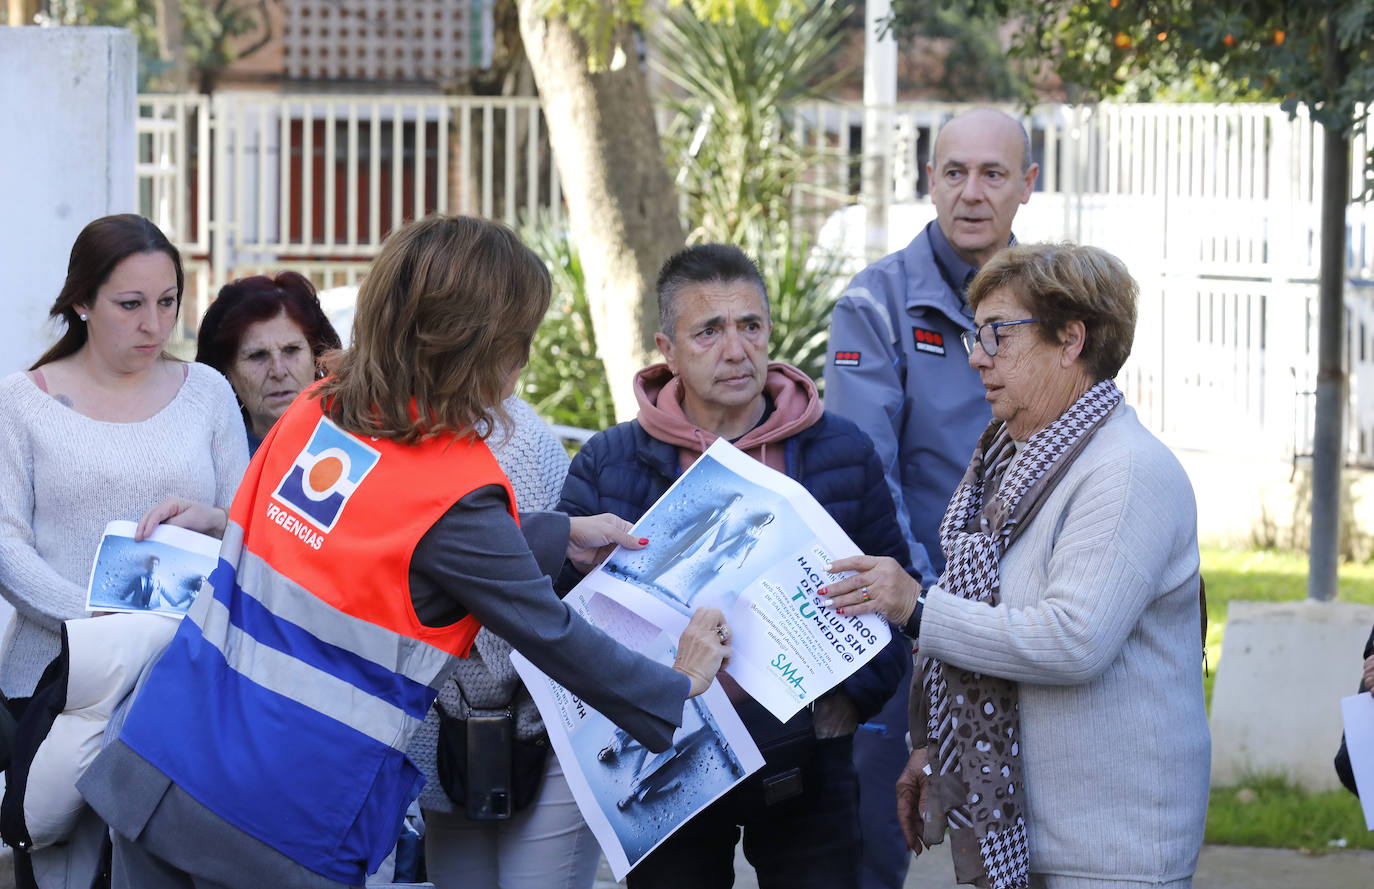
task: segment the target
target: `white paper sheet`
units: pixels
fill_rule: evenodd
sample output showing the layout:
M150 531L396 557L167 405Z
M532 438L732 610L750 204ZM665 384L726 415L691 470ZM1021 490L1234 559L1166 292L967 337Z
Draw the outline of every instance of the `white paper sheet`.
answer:
M1347 746L1368 830L1374 830L1374 696L1367 692L1343 698L1341 704Z
M724 440L717 440L636 524L635 532L651 542L639 551L619 549L579 584L624 605L676 637L697 607L712 606L722 609L733 631L730 675L752 696L783 722L860 668L891 640L887 623L877 615L843 616L820 606L819 589L840 577L824 571L831 559L860 554L856 545L800 484L740 452Z
M514 651L511 659L542 715L555 752L583 817L597 838L616 880L622 880L627 872L694 815L762 766L764 759L718 684L685 704L682 723L669 750L655 755ZM593 593L585 597L576 589L565 601L622 644L668 665L673 661L677 639L604 596Z
M98 612L153 612L183 615L205 580L217 566L221 540L171 525L160 525L143 541L133 540L136 523L128 521L113 521L108 523L93 562L87 593L87 610Z
M718 439L636 523L636 534L651 541L643 550L617 549L564 598L585 618L628 647L671 665L678 638L696 607L713 606L723 610L733 631L730 675L783 723L861 667L891 640L886 621L875 615L843 616L820 606L819 588L840 578L823 570L831 560L861 552L829 515L802 486ZM515 652L511 659L538 707L579 808L597 838L617 880L696 813L762 766L764 759L718 684L687 704L672 750L653 755Z

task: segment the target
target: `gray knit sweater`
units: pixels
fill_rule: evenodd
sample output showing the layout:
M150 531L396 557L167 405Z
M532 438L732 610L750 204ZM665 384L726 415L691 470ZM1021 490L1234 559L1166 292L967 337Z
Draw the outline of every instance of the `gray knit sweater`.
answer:
M0 593L16 608L0 651L0 688L8 697L29 695L47 663L58 653L60 622L84 615L85 594L92 563L107 522L118 519L136 521L145 511L167 497L178 496L227 508L249 461L242 417L227 379L206 365L192 364L174 400L151 418L134 424L96 421L70 409L41 390L25 373L16 372L0 380Z
M1030 865L1054 889L1109 885L1115 889L1189 883L1202 843L1209 782L1210 740L1203 699L1198 600L1199 563L1195 502L1190 482L1175 457L1140 424L1132 408L1120 406L1101 427L1000 562L1002 604L992 608L936 590L929 592L920 627L919 649L950 664L1018 681Z
M513 396L502 403L512 421L512 428L495 432L487 442L514 491L519 511L551 511L558 501L569 466L568 455L550 429L527 403ZM485 629L478 633L471 657L440 689L439 700L450 713L461 713L464 696L460 696L456 679L461 674L466 699L475 707L498 707L513 699L519 737L525 740L544 731L537 709L509 662L510 645ZM436 758L439 720L433 707L409 744L408 754L428 779L419 797L422 807L449 813L455 809L438 780Z

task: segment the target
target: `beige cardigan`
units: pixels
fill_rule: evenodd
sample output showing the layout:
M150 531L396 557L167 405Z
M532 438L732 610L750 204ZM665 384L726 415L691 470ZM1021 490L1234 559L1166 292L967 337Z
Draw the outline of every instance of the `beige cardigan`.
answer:
M1173 454L1141 425L1131 407L1118 406L1068 469L1039 512L1001 559L1001 603L994 608L931 589L921 618L920 651L954 665L1019 682L1030 871L1044 875L1051 889L1075 889L1112 881L1113 889L1182 884L1193 875L1202 841L1209 783L1210 741L1203 696L1198 603L1199 564L1195 501L1189 480Z

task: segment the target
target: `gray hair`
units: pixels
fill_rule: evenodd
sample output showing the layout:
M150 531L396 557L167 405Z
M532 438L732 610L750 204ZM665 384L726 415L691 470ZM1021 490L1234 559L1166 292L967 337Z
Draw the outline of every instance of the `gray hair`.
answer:
M677 298L685 287L697 283L747 281L757 287L761 297L765 318L771 319L767 289L757 264L738 248L732 245L710 243L692 246L677 252L665 262L659 274L656 285L659 307L659 328L671 341L675 337L677 317Z

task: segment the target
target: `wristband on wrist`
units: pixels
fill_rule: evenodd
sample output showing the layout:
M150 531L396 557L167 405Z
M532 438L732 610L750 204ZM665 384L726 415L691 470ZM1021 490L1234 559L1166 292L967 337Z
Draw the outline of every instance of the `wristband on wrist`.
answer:
M927 593L927 590L922 589L918 596L914 607L911 614L903 626L903 633L914 640L919 637L920 624Z

